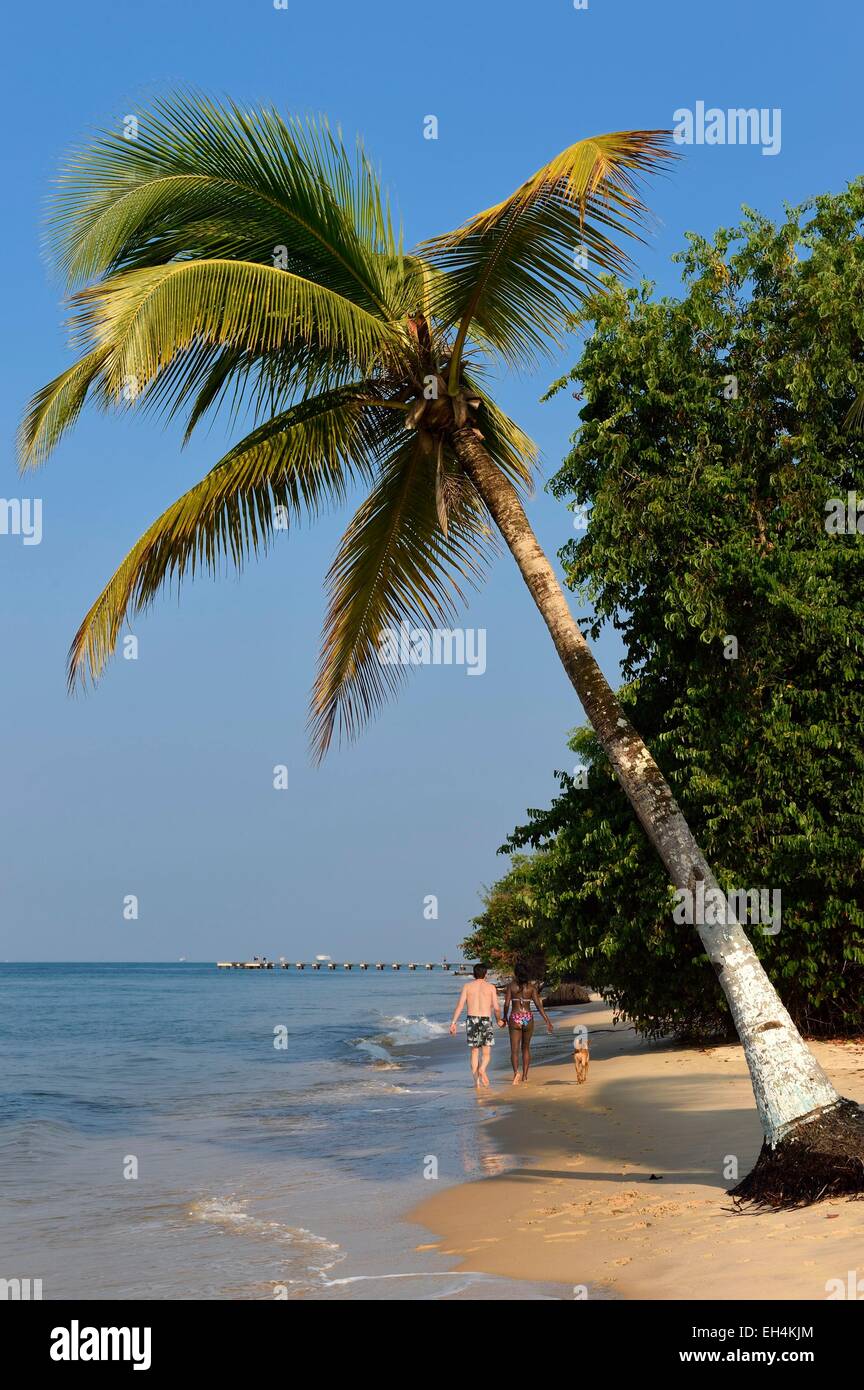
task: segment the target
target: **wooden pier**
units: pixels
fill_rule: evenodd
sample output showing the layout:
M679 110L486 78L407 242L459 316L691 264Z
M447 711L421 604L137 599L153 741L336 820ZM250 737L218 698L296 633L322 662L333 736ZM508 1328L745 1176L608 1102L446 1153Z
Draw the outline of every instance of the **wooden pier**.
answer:
M273 961L265 958L248 961L216 961L217 969L264 970L272 970L277 969L302 971L306 970L319 971L324 967L329 971L358 969L365 972L371 969L382 971L389 969L395 971L424 969L428 971L439 969L445 972L464 973L464 966L446 961L440 963L430 962L392 962L388 967L385 962L379 961L372 963L366 961L352 962L344 962L340 965L333 961L317 960L310 962L297 961L292 964L284 959Z

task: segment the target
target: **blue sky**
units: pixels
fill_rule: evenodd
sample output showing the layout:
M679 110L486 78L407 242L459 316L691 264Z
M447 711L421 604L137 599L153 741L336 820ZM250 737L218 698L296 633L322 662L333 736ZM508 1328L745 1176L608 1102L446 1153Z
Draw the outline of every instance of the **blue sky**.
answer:
M294 535L240 578L198 581L133 623L140 659L115 661L95 693L69 700L63 679L66 648L87 606L147 523L218 458L229 436L218 423L181 454L177 433L145 419L86 416L39 476L18 480L12 440L27 396L68 363L60 290L40 253L40 211L60 157L96 125L117 127L132 104L180 83L297 112L325 112L349 134L361 131L402 213L408 243L451 226L507 193L547 158L582 135L630 127L671 127L676 109L706 106L782 109L782 147L775 157L749 146L694 146L651 194L658 230L639 256L639 271L672 293L679 277L669 260L689 229L709 234L747 203L773 215L788 203L843 186L861 170L861 18L856 6L790 0L731 0L718 4L594 0L578 12L570 0L405 5L404 1L290 0L283 11L267 0L150 0L145 7L86 0L77 6L18 6L6 21L10 69L4 85L7 211L0 225L9 357L0 382L5 441L0 496L42 498L43 540L37 547L0 534L3 741L0 959L211 959L255 953L439 959L454 950L478 904L477 891L505 867L494 851L511 827L554 792L554 769L572 765L565 738L582 714L511 560L504 554L464 622L487 630L487 672L476 679L457 668L424 668L358 744L333 753L321 770L309 764L304 723L323 609L322 579L339 534L339 517ZM560 462L577 422L577 403L566 393L541 407L541 391L577 358L577 344L531 378L502 380L498 398L542 444L547 478ZM541 489L530 510L541 541L553 556L571 533L571 517ZM617 678L617 649L611 637L598 646L608 676ZM274 764L289 767L287 791L272 789ZM138 921L123 920L123 899L138 896ZM439 140L423 140L423 120L438 116ZM424 919L424 897L438 896L438 920Z

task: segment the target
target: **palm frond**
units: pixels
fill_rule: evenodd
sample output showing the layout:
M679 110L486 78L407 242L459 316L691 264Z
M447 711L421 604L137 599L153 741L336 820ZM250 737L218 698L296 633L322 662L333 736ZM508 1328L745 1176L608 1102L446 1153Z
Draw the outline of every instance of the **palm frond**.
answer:
M48 223L48 245L71 287L122 269L150 267L178 257L238 259L272 264L278 248L283 248L289 269L355 301L371 312L386 312L380 270L381 258L396 253L397 245L387 201L359 142L352 158L325 122L286 121L274 109L244 109L234 103L220 104L197 92L186 92L155 102L152 108L134 114L139 126L133 140L108 131L71 156L61 174Z
M628 131L578 141L541 168L506 199L480 213L454 231L424 243L419 252L445 275L436 287L436 312L442 320L459 326L451 370L450 389L456 389L463 345L473 321L511 364L529 364L558 341L585 292L598 286L598 271L624 272L630 260L621 242L638 236L648 213L639 193L640 180L675 156L669 148L669 131Z
M379 478L350 523L328 575L329 602L310 718L314 752L320 761L336 732L350 740L400 685L406 673L405 666L382 660L382 637L403 622L433 627L452 619L464 597L462 582L476 586L482 579L493 536L486 508L467 479L448 498L447 533L441 528L438 512L438 456L433 440L418 431L397 442L382 466ZM450 451L445 465L455 473Z
M189 408L183 443L187 443L198 424L209 414L214 415L226 405L228 423L233 423L242 414L249 412L253 419L262 421L279 413L298 401L312 398L323 391L357 383L363 377L349 360L341 362L295 343L288 355L277 349L271 352L254 354L233 347L208 349L194 362L188 353L176 359L156 381L142 403L144 410L152 408L173 417Z
M100 675L115 646L125 616L144 610L165 584L193 576L201 569L214 575L224 561L240 569L247 557L266 550L276 529L285 529L285 522L303 512L315 515L323 506L343 501L349 484L356 478L371 480L378 451L402 424L387 411L377 409L372 389L365 383L321 394L275 417L243 439L197 484L171 505L139 539L89 610L74 639L69 656L69 685Z
M104 398L106 374L111 352L110 345L102 345L95 348L39 390L30 402L19 430L18 441L19 463L21 471L38 467L49 455L62 436L76 421L88 395L93 389L100 390Z
M511 212L538 202L556 201L582 208L586 213L593 204L603 202L615 207L631 220L642 222L648 211L641 197L640 179L657 172L664 162L678 157L670 147L671 132L666 130L628 130L585 138L568 147L539 169L514 192L501 202L475 215L453 236L466 236L492 227Z
M311 351L323 359L350 365L357 372L368 372L398 340L390 324L342 296L307 279L273 267L231 260L175 261L166 265L124 272L74 295L74 336L89 346L111 348L110 377L114 394L142 392L181 353L191 348L223 346L257 355L280 351L285 359L295 350L302 361Z

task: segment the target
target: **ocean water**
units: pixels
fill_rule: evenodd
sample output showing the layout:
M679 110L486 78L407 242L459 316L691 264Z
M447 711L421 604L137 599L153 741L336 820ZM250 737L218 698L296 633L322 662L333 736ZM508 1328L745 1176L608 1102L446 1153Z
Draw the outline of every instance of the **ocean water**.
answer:
M487 1129L503 1102L471 1087L463 1033L451 1040L446 1028L460 981L442 972L218 971L214 964L171 964L0 964L0 1278L41 1278L44 1299L505 1299L562 1297L561 1290L454 1272L454 1259L417 1247L435 1239L401 1218L438 1183L454 1183L505 1170ZM507 1079L505 1049L498 1044L493 1063Z

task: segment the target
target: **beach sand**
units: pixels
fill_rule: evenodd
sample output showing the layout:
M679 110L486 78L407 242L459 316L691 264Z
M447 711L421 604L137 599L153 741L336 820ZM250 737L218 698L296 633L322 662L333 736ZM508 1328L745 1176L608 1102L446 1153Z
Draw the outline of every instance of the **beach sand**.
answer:
M478 1097L478 1105L507 1110L486 1129L508 1165L501 1174L445 1189L410 1212L409 1219L426 1228L416 1247L458 1258L460 1269L560 1283L574 1288L574 1296L633 1299L827 1299L834 1278L846 1285L853 1270L864 1298L864 1202L838 1200L791 1212L736 1211L726 1193L735 1181L730 1165L736 1160L742 1177L756 1158L762 1139L743 1051L738 1044L700 1049L644 1040L627 1024L614 1025L611 1011L597 1003L551 1013L557 1032L536 1031L528 1086L512 1088L507 1045L495 1047L491 1091ZM840 1093L864 1102L864 1044L814 1043L812 1048ZM587 1084L577 1086L570 1050L573 1026L584 1023L590 1032L591 1064Z

